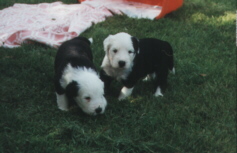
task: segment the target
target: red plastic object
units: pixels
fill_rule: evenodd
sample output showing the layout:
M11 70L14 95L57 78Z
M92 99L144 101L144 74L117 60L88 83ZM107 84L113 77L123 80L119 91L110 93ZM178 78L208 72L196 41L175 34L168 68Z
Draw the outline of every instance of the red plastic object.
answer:
M164 17L167 14L171 12L176 10L182 6L183 2L183 0L125 0L127 1L138 2L151 5L156 5L162 7L161 13L155 18L157 19ZM87 0L78 0L80 2L85 1Z

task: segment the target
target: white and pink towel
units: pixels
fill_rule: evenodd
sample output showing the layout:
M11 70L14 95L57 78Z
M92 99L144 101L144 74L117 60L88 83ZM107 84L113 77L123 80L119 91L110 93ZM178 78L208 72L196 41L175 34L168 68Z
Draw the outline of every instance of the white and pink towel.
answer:
M116 14L125 14L130 17L141 18L146 18L153 19L160 13L161 9L160 7L137 3L131 2L126 2L123 0L89 0L79 4L72 4L68 5L61 2L47 3L36 4L32 5L28 4L16 4L11 7L6 8L0 11L0 46L11 48L15 47L19 47L22 43L26 43L30 40L39 42L56 48L63 42L79 35L87 29L93 24L104 21L108 17L112 16L112 12Z

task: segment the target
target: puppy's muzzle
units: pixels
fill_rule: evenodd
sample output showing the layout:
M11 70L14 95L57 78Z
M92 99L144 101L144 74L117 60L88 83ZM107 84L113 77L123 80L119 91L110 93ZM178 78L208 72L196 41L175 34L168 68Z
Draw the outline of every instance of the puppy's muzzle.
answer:
M95 109L95 111L98 115L99 114L102 112L102 108L100 107L99 107Z
M126 63L125 61L119 61L118 64L120 68L121 68L125 67Z

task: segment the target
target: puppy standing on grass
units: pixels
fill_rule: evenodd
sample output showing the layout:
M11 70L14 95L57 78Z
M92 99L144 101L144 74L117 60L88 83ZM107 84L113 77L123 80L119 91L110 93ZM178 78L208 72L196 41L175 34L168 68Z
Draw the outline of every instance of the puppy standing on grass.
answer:
M73 39L65 42L59 47L55 60L55 85L57 100L58 108L65 111L69 110L69 103L74 102L86 113L91 115L95 115L104 113L107 103L107 102L104 96L104 84L99 78L95 69L93 62L93 58L92 53L90 47L90 42L87 38L81 37L77 37Z
M102 68L100 75L101 79L105 82L105 87L107 91L111 82L114 78L121 81L124 86L121 91L119 96L119 100L122 100L131 95L133 90L134 86L138 80L147 76L153 76L155 79L155 84L156 90L154 96L163 96L162 92L164 91L167 84L168 70L175 72L173 61L173 52L172 48L168 42L167 42L152 38L141 39L139 40L126 33L122 32L114 35L109 35L104 41L104 49L106 53L101 66Z

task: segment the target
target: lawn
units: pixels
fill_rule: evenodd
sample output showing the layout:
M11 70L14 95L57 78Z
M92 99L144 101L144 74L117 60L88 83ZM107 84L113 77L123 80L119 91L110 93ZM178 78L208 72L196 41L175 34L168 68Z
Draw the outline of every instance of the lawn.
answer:
M236 153L236 38L235 34L236 0L223 1L219 0L185 0L183 7L161 19L153 21L146 19L134 19L123 16L114 16L101 23L94 25L81 35L87 37L93 37L94 41L92 48L96 66L99 70L104 54L102 42L108 35L123 31L140 38L152 37L168 41L173 46L176 71L175 75L169 74L169 85L164 97L153 97L153 85L152 81L145 82L141 81L137 84L131 97L123 101L117 101L117 96L122 86L120 82L113 82L111 89L112 95L106 96L109 105L104 115L94 117L85 115L77 107L68 112L62 112L57 108L53 80L53 66L56 49L39 44L26 44L14 49L0 48L0 153L37 153L69 153L108 153L112 152L121 153L129 152L140 153ZM13 5L13 1L0 1L0 9ZM14 2L35 3L46 2L42 0L18 0ZM67 0L67 3L75 3L77 0ZM51 3L54 0L46 0Z

